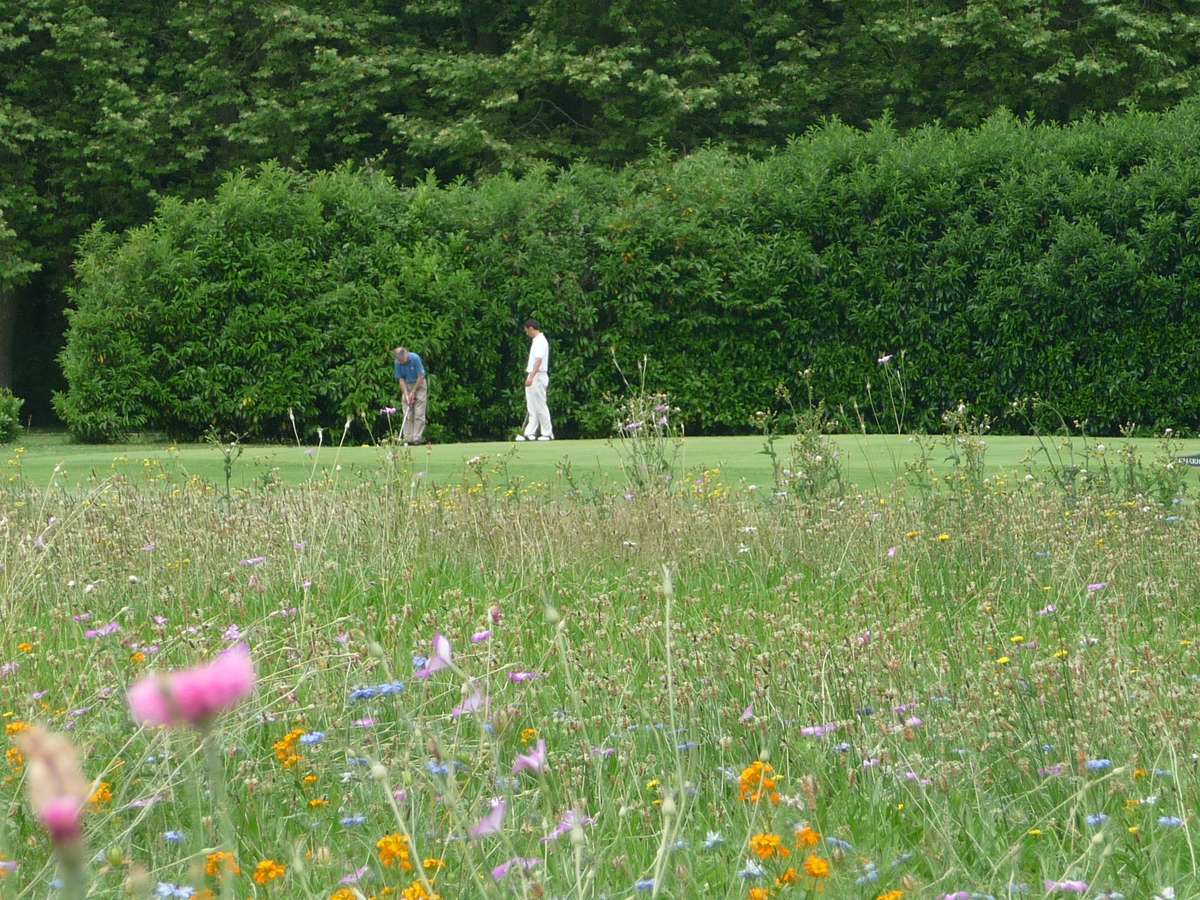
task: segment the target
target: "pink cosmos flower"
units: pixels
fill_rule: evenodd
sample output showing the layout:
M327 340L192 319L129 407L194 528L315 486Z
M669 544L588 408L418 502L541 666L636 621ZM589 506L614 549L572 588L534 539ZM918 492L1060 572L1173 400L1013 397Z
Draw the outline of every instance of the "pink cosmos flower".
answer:
M489 813L483 817L480 821L469 830L470 838L477 839L499 832L505 816L507 807L504 800L498 799L493 801Z
M61 845L71 843L79 839L82 834L82 803L76 798L68 796L60 796L46 802L37 811L40 820L55 844Z
M433 638L433 655L422 669L415 673L415 677L421 679L427 679L436 672L451 666L451 646L449 640L439 633Z
M209 664L164 675L150 675L136 682L127 694L134 719L144 725L172 725L186 724L196 727L203 727L218 714L236 705L253 691L257 679L249 649L244 643L223 652Z
M513 775L518 774L523 771L528 770L538 773L542 772L546 766L546 745L544 739L539 739L532 753L528 754L518 754L513 767Z

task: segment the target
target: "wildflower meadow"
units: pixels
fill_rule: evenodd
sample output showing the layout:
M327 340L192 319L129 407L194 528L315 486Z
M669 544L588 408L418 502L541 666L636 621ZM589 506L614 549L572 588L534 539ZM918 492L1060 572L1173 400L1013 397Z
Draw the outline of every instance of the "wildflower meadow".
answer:
M1187 499L1064 482L1046 467L877 490L774 491L727 483L715 469L662 480L663 487L588 492L489 481L495 460L475 459L459 483L429 484L403 464L411 451L392 451L399 463L370 483L277 485L231 497L195 479L172 487L107 478L80 492L12 485L4 495L0 704L4 727L0 892L5 897L625 898L969 898L1062 895L1139 898L1200 896L1196 851L1198 650L1194 600L1199 530Z

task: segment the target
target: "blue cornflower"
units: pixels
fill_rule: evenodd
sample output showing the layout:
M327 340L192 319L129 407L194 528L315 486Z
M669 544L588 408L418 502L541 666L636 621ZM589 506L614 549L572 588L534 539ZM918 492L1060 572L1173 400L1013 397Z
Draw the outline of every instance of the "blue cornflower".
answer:
M1160 826L1169 827L1178 827L1182 825L1183 821L1181 818L1173 816L1162 816L1157 821Z
M432 760L426 763L427 770L433 775L444 776L449 774L450 770L448 766Z
M738 876L744 880L760 878L766 874L766 870L756 862L752 860L748 860L743 870L738 872Z
M159 882L155 891L155 896L163 898L189 898L193 896L195 892L193 888L186 886L181 886L163 882Z
M856 879L856 884L863 885L877 881L879 877L879 874L875 863L868 861L863 866L863 874Z
M353 827L363 824L366 820L365 815L358 814L341 818L341 824L345 827Z
M644 879L635 883L635 890L642 892L651 892L654 888L654 883L653 879Z
M1045 743L1041 745L1041 751L1044 753L1051 753L1054 749L1054 745L1049 743Z
M299 739L299 743L303 745L310 746L318 744L325 739L325 732L315 731L302 735Z
M841 742L834 745L833 748L836 752L843 753L848 753L851 749L851 744L847 742Z
M696 741L687 741L677 745L677 751L688 751L696 749L700 746Z
M688 850L688 844L686 840L680 839L675 842L673 846L673 850L678 851Z
M370 765L370 759L365 757L352 757L348 759L348 763L353 766L365 766Z
M1087 816L1085 820L1088 825L1094 827L1099 827L1107 823L1109 817L1103 813L1095 813Z
M848 852L853 850L852 845L844 840L831 836L825 836L826 845Z
M376 688L370 687L364 687L353 690L350 694L350 699L355 700L367 700L378 696L378 692Z
M403 682L392 682L379 685L377 688L379 694L385 696L399 693L403 691L405 687Z
M1091 771L1098 771L1110 769L1113 764L1111 760L1106 758L1099 758L1086 761L1086 768Z
M163 836L165 841L169 843L175 844L183 842L185 839L185 833L181 831L170 830L165 832Z
M712 850L724 842L723 836L718 832L709 831L703 844L703 848L706 850Z
M413 655L412 660L414 670L419 670L424 668L428 662L428 658L420 655Z

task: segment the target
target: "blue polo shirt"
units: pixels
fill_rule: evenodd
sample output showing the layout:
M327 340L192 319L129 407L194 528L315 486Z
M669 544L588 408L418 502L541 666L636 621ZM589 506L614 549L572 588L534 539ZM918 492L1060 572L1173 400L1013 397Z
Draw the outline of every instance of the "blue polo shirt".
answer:
M395 380L402 380L409 385L414 385L419 377L426 374L420 355L409 351L407 363L402 364L394 361Z

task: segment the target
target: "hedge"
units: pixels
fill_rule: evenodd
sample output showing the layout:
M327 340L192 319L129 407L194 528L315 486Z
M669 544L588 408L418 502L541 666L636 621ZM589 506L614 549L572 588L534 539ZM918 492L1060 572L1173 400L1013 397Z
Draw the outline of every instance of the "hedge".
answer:
M902 350L911 428L935 428L943 411L963 399L1010 431L1029 427L1009 406L1017 397L1041 396L1058 411L1041 408L1039 428L1084 419L1095 433L1112 433L1130 421L1146 429L1194 430L1200 418L1200 143L1200 103L1161 114L1129 113L1062 127L1034 125L1000 114L970 132L929 128L901 136L885 120L864 132L831 122L759 161L711 149L677 160L661 156L616 172L588 165L492 177L479 183L397 185L383 173L349 168L303 174L272 165L231 175L211 200L163 200L152 223L120 235L95 228L80 244L63 365L69 388L55 400L58 413L81 440L111 440L148 428L192 438L211 426L268 439L290 434L289 409L307 434L353 417L361 424L394 399L389 348L403 342L421 354L431 371L430 434L435 440L499 437L522 421L523 318L537 316L552 342L551 406L560 435L607 435L612 425L609 398L622 386L612 356L628 368L648 355L652 387L669 392L694 434L748 431L751 415L772 403L775 387L811 368L817 393L833 410L865 406L867 381L880 382L877 356Z

